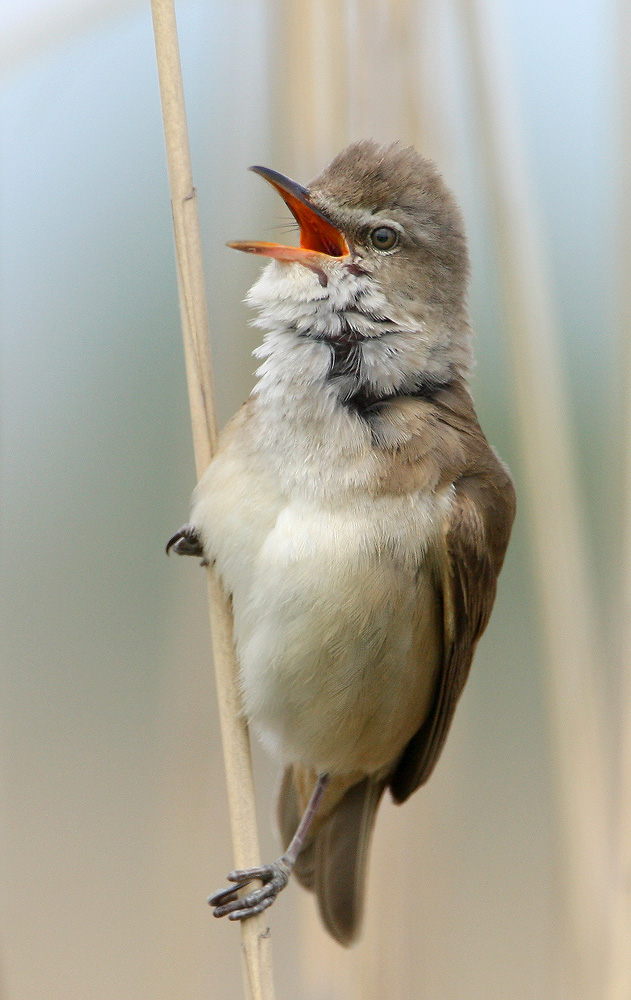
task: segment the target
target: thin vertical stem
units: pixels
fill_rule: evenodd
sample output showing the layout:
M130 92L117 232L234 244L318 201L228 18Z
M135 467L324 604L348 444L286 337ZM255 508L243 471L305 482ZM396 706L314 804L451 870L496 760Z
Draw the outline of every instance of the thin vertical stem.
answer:
M305 183L315 174L348 142L346 28L343 3L334 2L322 3L318 0L275 0L273 6L275 29L274 81L273 98L278 137L276 147L292 172Z
M631 5L625 0L618 4L619 45L618 102L621 164L619 180L618 284L619 304L619 329L621 344L621 363L623 378L622 463L622 559L620 593L620 722L621 726L620 755L614 836L614 856L611 905L612 909L612 931L607 990L607 1000L627 1000L631 995L631 279L631 36Z
M208 318L196 192L193 183L174 5L173 0L152 0L152 11L168 163L176 252L179 295L197 475L201 477L215 452L217 441L217 425L214 401ZM240 712L236 659L232 636L232 615L230 605L212 569L207 567L209 609L235 864L237 868L255 867L260 864L249 740L246 724ZM244 974L246 991L251 1000L273 1000L269 930L262 914L241 922L244 957Z
M558 334L549 298L532 203L525 176L510 83L485 0L459 0L473 66L473 94L481 128L482 147L493 212L498 259L512 359L514 396L523 470L522 494L527 506L547 652L549 698L564 838L562 849L572 952L571 967L591 998L601 980L605 937L608 829L607 771L601 691L599 687L594 619L582 527L577 477L572 456L565 385L558 350Z

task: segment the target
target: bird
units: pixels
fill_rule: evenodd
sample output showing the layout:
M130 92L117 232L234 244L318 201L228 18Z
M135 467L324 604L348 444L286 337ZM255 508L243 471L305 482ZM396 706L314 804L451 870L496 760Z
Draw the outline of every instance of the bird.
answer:
M190 520L170 539L166 549L213 564L232 603L241 699L248 723L283 766L277 814L284 851L273 863L228 874L229 886L209 897L216 916L241 920L267 909L293 876L316 896L324 926L338 943L349 946L360 932L370 841L379 803L386 789L399 805L428 780L442 751L479 640L489 620L515 514L515 494L511 475L481 431L468 385L472 362L472 333L468 310L469 259L462 214L436 167L413 148L364 140L349 145L306 187L268 167L250 168L276 188L300 229L299 247L250 240L227 245L269 260L246 298L265 337L254 353L261 362L253 392L220 435L218 449L194 492Z

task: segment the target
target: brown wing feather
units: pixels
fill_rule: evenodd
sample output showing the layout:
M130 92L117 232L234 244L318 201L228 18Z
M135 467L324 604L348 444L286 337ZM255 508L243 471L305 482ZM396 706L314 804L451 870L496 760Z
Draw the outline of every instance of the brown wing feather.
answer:
M444 627L444 661L439 674L433 706L429 716L407 746L390 779L390 786L395 802L402 802L429 778L444 746L458 700L465 684L477 643L488 622L495 597L497 577L501 568L515 512L514 492L510 476L489 448L486 468L461 478L455 485L455 500L444 529L444 543L440 561Z

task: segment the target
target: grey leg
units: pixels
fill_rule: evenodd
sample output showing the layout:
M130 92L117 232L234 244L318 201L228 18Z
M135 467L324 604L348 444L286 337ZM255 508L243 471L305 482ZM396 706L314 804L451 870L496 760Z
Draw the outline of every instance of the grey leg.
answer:
M232 920L241 920L261 912L272 904L279 893L287 884L293 868L321 802L329 781L329 775L325 773L319 776L307 806L296 831L285 853L274 862L260 867L230 872L227 877L233 885L211 896L208 901L214 908L214 915L219 918L226 915ZM237 896L239 891L255 878L263 882L262 887L253 890L242 897Z

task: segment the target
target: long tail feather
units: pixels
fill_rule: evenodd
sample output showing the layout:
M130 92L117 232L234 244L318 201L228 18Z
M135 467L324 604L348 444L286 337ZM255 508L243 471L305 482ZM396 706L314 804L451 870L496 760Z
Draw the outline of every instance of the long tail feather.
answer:
M350 945L358 936L361 926L365 885L370 842L376 813L386 782L367 777L343 789L338 800L328 804L328 811L314 828L297 861L293 872L303 886L316 894L323 923L331 935L343 945ZM289 843L302 814L302 796L297 785L301 783L293 768L288 766L284 774L279 798L278 815L282 839L285 846Z

